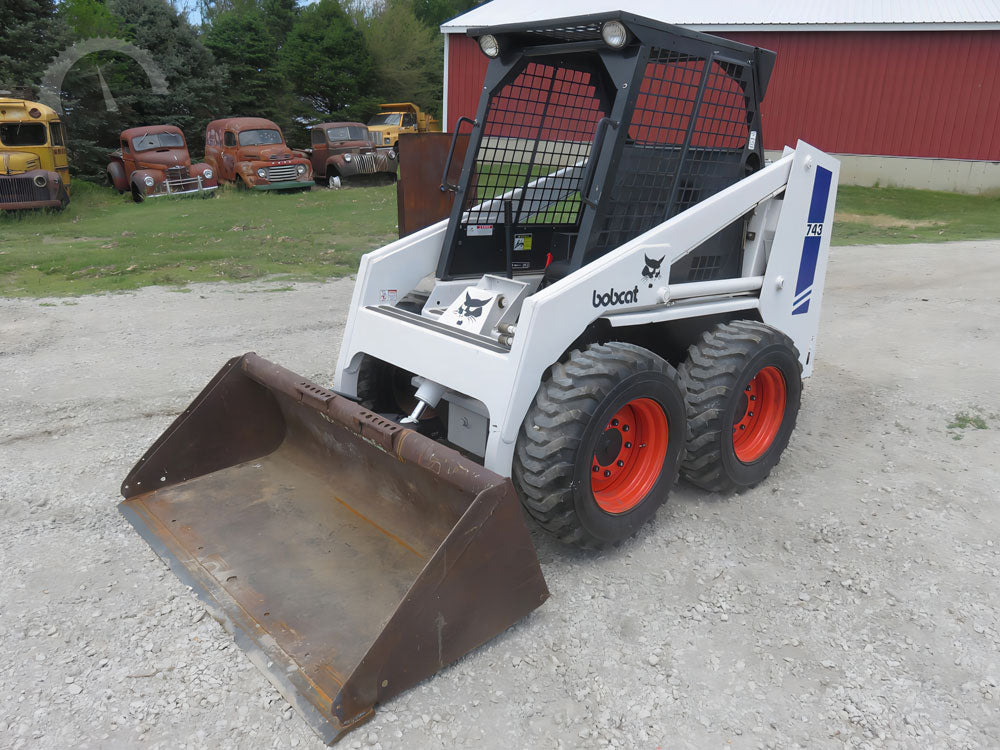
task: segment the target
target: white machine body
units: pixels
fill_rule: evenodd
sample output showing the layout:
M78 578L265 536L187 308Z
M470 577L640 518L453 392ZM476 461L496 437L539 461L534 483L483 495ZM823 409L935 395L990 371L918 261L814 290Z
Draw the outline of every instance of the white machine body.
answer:
M786 148L783 157L540 290L541 274L434 281L448 221L440 222L362 257L336 371L335 390L356 397L359 367L364 354L387 362L441 386L442 398L448 402L448 441L482 457L486 469L510 477L515 441L544 374L595 321L603 318L613 329L727 314L759 320L791 337L800 353L803 377L809 376L813 368L840 162L801 140L794 149ZM670 266L719 231L744 217L748 222L740 277L670 285ZM386 300L398 300L430 279L435 283L420 315L400 308ZM654 269L646 259L662 259Z

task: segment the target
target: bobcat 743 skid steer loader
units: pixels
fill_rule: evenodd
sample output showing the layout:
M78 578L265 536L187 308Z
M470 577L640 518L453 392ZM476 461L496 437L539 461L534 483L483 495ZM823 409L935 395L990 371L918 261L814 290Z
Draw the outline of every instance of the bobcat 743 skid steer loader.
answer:
M139 462L123 483L122 512L200 596L283 693L329 742L370 717L374 706L434 673L525 616L548 597L524 517L564 541L596 548L625 540L652 518L679 476L710 491L753 485L768 476L789 441L814 353L838 174L837 161L802 142L765 167L759 109L774 61L774 53L616 12L594 16L471 30L490 61L476 118L462 118L471 138L456 192L451 217L365 256L361 261L332 391L250 353L230 361Z

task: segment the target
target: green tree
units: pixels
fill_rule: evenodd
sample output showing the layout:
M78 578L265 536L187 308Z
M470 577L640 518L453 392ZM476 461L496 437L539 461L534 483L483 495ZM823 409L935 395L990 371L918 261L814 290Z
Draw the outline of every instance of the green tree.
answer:
M418 21L412 0L385 0L370 7L372 12L357 19L373 61L375 76L375 93L381 102L412 101L428 111L439 115L442 95L442 70L443 38L437 29L429 27Z
M278 43L263 15L256 8L245 11L231 11L217 17L203 37L204 43L219 63L225 66L227 72L224 85L228 98L228 109L225 114L268 117L286 128L290 123L286 82L277 65Z
M107 37L117 37L120 32L120 22L111 12L103 0L61 0L59 10L61 15L72 29L76 38Z
M54 0L5 0L0 9L0 89L19 96L30 98L36 95L42 74L52 57L59 51L69 38L69 29L57 14Z
M200 41L194 28L165 0L107 0L106 9L117 26L116 36L148 52L153 62L166 78L168 92L161 94L152 93L146 72L134 59L118 53L101 52L89 55L75 64L62 84L72 168L81 176L98 179L103 175L110 150L118 146L118 134L127 127L166 123L175 124L183 130L192 152L196 155L202 150L205 126L225 104L223 83L224 71ZM81 25L73 29L78 38L89 38L93 21L101 15L89 12L88 2L67 3L67 18ZM111 111L105 104L108 92L112 95L116 109Z
M425 24L437 30L442 23L479 5L482 0L413 0L414 12L418 19Z
M335 0L320 0L316 4L302 8L280 52L281 68L299 103L297 115L311 121L326 119L353 119L363 114L370 104L365 104L366 97L370 96L375 79L374 66L363 36Z

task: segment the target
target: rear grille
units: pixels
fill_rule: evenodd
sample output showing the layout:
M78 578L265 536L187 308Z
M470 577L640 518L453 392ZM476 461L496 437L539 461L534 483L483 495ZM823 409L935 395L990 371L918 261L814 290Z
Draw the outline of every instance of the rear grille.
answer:
M297 176L297 169L295 165L288 165L286 166L275 166L267 168L267 178L270 182L294 180Z
M48 198L47 192L37 189L34 185L31 177L0 177L0 205L7 203L20 203L38 200L44 200Z

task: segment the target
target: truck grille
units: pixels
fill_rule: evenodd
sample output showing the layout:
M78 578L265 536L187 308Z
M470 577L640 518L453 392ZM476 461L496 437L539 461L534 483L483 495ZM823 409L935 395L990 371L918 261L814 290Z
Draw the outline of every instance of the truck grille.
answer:
M169 181L188 179L190 176L188 168L184 166L175 166L167 169L165 172L166 179Z
M373 173L377 171L377 163L375 154L371 153L365 153L361 154L358 154L354 157L357 163L357 169L358 173L369 174Z
M297 172L296 165L289 165L285 166L275 166L267 168L267 177L268 181L272 182L294 180L297 176Z
M47 194L43 196L36 195L36 189L30 177L4 177L0 179L0 205L7 203L21 203L36 200L43 200L47 198Z

